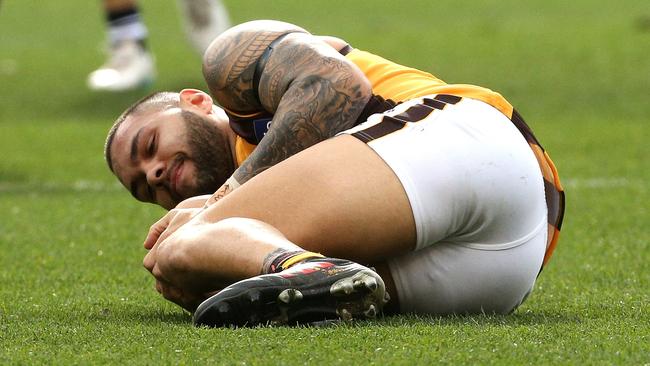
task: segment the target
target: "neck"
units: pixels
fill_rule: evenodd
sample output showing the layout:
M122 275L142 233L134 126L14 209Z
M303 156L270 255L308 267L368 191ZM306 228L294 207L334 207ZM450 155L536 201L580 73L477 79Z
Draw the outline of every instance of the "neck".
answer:
M232 161L232 166L236 169L238 168L237 159L236 148L236 144L237 136L234 131L230 128L229 121L228 117L222 109L215 106L214 105L211 113L210 113L218 128L223 132L226 137L227 142Z

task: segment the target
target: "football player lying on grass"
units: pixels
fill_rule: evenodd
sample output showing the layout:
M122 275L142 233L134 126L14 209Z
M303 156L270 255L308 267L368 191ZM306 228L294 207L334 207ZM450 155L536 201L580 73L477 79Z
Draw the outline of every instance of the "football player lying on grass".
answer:
M143 263L156 279L156 288L164 297L193 312L195 324L212 326L302 322L334 318L371 318L380 313L458 314L462 313L510 313L528 296L543 265L547 262L556 244L563 213L563 193L554 165L519 114L500 94L479 86L447 84L429 73L409 68L353 47L338 38L315 36L295 25L274 21L254 21L235 26L218 37L205 53L203 71L212 96L197 90L158 93L139 101L122 114L108 133L105 154L110 169L137 200L155 203L172 210L151 227L144 245L148 251Z

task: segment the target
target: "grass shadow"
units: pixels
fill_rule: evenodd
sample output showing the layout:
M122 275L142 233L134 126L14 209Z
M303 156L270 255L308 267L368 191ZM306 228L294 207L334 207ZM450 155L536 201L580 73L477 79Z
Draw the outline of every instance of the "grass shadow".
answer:
M426 324L440 326L474 325L483 326L526 326L570 324L580 324L583 320L579 315L562 312L544 311L528 311L522 312L517 312L508 315L488 314L464 315L454 315L442 316L409 314L385 317L381 321L385 325L398 327L407 325Z
M489 314L469 315L457 315L441 316L410 314L387 316L371 320L355 320L348 322L333 320L324 321L308 324L291 324L282 326L262 325L256 326L250 329L293 328L331 329L336 328L373 328L377 327L388 328L398 328L424 326L455 327L467 325L474 326L502 326L507 327L572 324L578 324L583 321L578 315L559 312L550 312L546 311L538 312L527 311L527 312L508 315L493 315Z
M103 307L87 314L85 317L87 322L95 322L121 324L129 324L156 325L163 323L173 325L191 325L191 315L179 309L167 309L157 308L153 309L148 307L138 306L121 306L116 308Z

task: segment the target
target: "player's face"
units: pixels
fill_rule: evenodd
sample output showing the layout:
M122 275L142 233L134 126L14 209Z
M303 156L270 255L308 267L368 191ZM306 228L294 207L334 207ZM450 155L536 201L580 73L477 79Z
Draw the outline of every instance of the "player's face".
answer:
M223 167L232 167L232 160L226 138L218 128L207 116L188 111L183 115L180 108L174 108L164 111L129 117L118 129L111 149L114 172L123 185L130 190L133 196L140 201L156 203L167 209L173 208L182 200L197 195L213 193L234 170Z

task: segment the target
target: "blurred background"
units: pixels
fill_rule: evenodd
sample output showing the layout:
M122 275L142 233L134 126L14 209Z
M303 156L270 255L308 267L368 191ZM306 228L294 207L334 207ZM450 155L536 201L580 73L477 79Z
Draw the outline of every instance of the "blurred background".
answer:
M650 301L648 271L650 156L650 8L647 0L597 1L533 0L491 0L463 2L449 0L359 1L328 0L292 1L224 0L233 24L261 18L291 21L315 33L342 37L354 46L429 72L448 82L476 84L501 92L524 117L557 164L567 192L567 212L558 249L539 281L537 290L521 311L561 319L552 333L590 334L618 337L621 344L639 352L638 325L648 324L647 314L637 321ZM86 76L104 61L105 27L100 1L81 0L49 1L25 0L2 0L0 7L0 321L0 338L9 335L7 350L26 354L35 338L48 345L76 344L58 351L74 355L76 347L91 352L88 346L97 336L98 328L107 326L117 335L134 334L124 324L152 321L150 306L177 314L186 327L189 321L152 291L149 275L139 266L144 251L140 245L148 226L164 213L156 206L137 204L108 171L102 155L105 136L116 117L135 100L155 90L206 89L202 79L200 58L185 38L175 0L141 0L142 17L149 30L149 47L156 59L157 78L151 87L122 93L92 92L86 86ZM88 324L91 334L68 339L72 325ZM62 331L32 334L32 330L54 325ZM568 316L582 319L567 330L561 326ZM626 332L610 332L627 319ZM97 319L114 319L114 324L92 323ZM622 318L609 318L603 310Z
M280 1L225 0L233 23L262 18L277 19L296 23L317 34L330 34L344 38L356 46L433 73L448 82L478 84L501 92L518 108L552 152L559 146L580 144L575 134L551 132L557 127L591 135L614 123L639 129L633 122L647 118L650 106L647 102L650 79L649 64L650 12L645 1L625 1L621 3L581 1L572 2L558 1L489 1L471 2L412 0L399 5L386 1ZM154 90L178 90L184 87L206 88L200 73L200 59L183 36L175 0L140 1L144 21L149 29L149 46L158 64L158 77L150 89L117 94L90 92L85 83L86 76L104 61L105 27L100 1L73 1L45 2L33 0L5 1L0 6L0 122L3 133L0 148L3 156L16 155L27 148L38 162L4 159L0 164L0 181L16 180L22 174L37 180L70 177L46 168L35 176L24 171L30 165L44 163L57 157L59 151L73 151L80 144L95 144L97 154L67 155L76 164L84 164L83 176L93 181L107 178L99 165L102 137L114 118L135 99ZM59 136L59 141L29 139L31 128L44 132L54 129L71 129L76 138L66 142L66 134ZM578 169L584 175L598 174L596 166L589 164ZM589 159L579 154L562 165L565 170L578 159ZM614 165L625 165L625 157L621 156ZM625 138L610 143L625 143Z
M575 134L549 132L556 128L594 127L585 133L592 133L612 124L628 125L649 115L648 90L650 83L649 60L650 12L645 1L626 1L621 3L577 1L569 3L562 1L483 1L464 4L453 1L407 1L397 7L393 2L373 1L229 1L225 0L233 23L262 18L277 19L296 23L317 34L330 34L344 38L356 46L433 73L448 82L478 84L501 92L517 107L553 152L556 145L575 144ZM99 1L42 2L34 0L6 1L0 7L0 120L11 143L2 143L3 155L11 153L6 148L22 140L10 129L32 126L44 132L52 128L82 128L97 145L99 152L103 133L119 113L137 98L153 90L178 90L184 87L206 88L200 72L200 59L183 36L176 1L140 1L142 14L150 33L149 46L158 64L158 78L150 89L117 94L89 92L85 83L86 76L104 61L105 26ZM83 171L87 179L103 179L90 156L76 156L75 164L90 164ZM0 173L3 181L11 180L10 174L19 175L20 167L3 158ZM26 145L13 148L42 149L39 158L46 158L53 141L43 144L25 139ZM74 149L76 144L63 144L68 149Z

